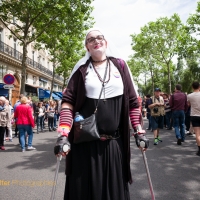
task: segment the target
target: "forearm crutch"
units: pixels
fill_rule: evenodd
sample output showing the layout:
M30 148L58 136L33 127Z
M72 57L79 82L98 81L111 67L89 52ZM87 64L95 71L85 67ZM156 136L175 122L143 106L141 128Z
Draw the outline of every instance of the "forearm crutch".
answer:
M142 153L145 166L148 179L150 189L152 200L155 200L155 197L152 183L149 170L146 156L145 151L141 150Z
M55 198L55 194L57 182L59 169L60 163L60 162L62 159L62 155L59 155L57 158L56 169L54 179L54 180L53 184L54 182L53 186L50 200L54 200Z

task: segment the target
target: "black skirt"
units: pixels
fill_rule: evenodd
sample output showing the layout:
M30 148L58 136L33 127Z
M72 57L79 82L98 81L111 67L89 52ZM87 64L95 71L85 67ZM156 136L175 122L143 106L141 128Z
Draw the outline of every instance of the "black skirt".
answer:
M72 154L72 174L66 177L66 182L64 199L67 200L130 200L128 185L125 181L123 165L123 147L121 138L115 139L117 140L95 141L86 143L76 144L72 144L71 152Z
M115 139L103 141L98 140L98 141L87 142L79 144L71 144L71 167L72 171L71 175L67 176L66 178L65 195L64 199L67 200L128 200L130 199L129 195L128 184L125 180L124 169L124 155L122 137L117 138L119 139ZM105 103L102 99L100 101L97 113L97 123L100 134L105 134L110 135L120 130L121 109L122 103L122 96L118 96L108 99ZM80 112L85 118L90 116L94 112L97 101L96 99L87 98L83 107Z

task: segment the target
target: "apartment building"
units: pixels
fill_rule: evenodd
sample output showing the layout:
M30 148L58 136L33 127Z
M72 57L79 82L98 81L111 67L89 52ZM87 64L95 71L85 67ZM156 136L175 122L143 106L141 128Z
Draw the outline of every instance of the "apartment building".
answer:
M0 96L6 96L10 101L12 105L18 100L20 94L21 76L21 68L22 50L22 46L20 46L20 42L14 37L9 38L10 32L3 24L0 24ZM40 99L49 98L50 94L51 83L53 72L53 67L50 61L50 56L47 50L43 50L37 51L39 50L34 49L34 43L30 43L28 47L28 53L26 77L25 91L25 95L34 96L38 96ZM59 99L62 97L62 93L63 77L56 75L55 74L55 78L53 88L53 99ZM11 74L15 77L14 88L10 89L4 89L4 85L3 78L6 74Z

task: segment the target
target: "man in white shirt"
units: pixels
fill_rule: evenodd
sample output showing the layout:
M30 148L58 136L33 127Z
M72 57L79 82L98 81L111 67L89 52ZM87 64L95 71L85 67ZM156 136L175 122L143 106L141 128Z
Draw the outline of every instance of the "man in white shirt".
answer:
M196 140L198 148L196 155L200 156L200 106L199 102L200 98L200 86L199 82L196 81L192 83L192 85L193 93L192 93L187 96L188 104L191 105L191 116L190 116L193 128L196 135Z

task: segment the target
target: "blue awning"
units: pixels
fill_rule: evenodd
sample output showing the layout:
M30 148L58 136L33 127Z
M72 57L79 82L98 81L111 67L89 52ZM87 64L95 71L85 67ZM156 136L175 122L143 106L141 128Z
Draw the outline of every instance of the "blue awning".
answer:
M50 91L48 90L46 90L39 88L39 99L41 99L50 98ZM55 100L59 100L62 98L54 93L52 93L52 98Z
M54 92L55 94L61 98L62 98L63 94L62 96L62 92Z
M50 97L50 93L46 92L48 91L43 89L39 88L38 87L39 92L38 90L39 94L39 99L51 98Z
M55 100L60 100L61 98L52 92L52 98ZM47 90L46 91L49 95L50 97L50 92L51 91Z

